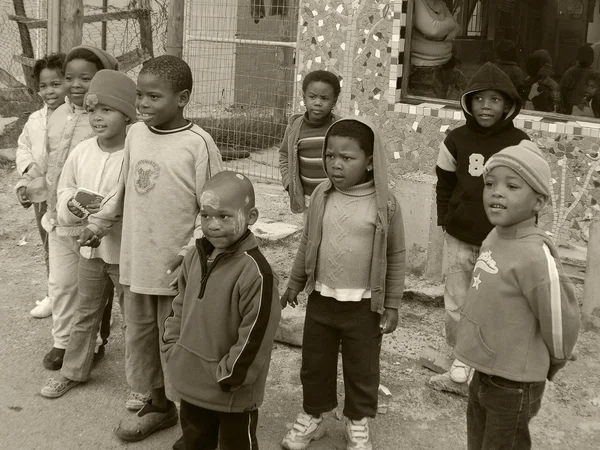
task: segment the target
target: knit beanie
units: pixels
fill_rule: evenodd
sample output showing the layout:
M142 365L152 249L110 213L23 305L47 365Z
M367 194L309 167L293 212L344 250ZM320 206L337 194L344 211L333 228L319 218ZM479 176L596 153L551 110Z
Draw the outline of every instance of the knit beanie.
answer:
M584 44L578 48L577 53L576 60L580 63L582 67L587 67L591 66L594 60L594 52L592 48L589 44Z
M92 79L88 91L85 96L83 105L86 109L101 104L115 109L130 118L132 123L137 121L135 102L136 100L136 83L125 74L115 70L108 70L104 69L97 72Z
M108 69L119 70L119 64L116 58L105 51L97 47L86 45L80 45L72 48L68 53L66 59L68 61L70 56L74 51L82 49L86 50L94 54L100 61L104 69Z
M484 177L495 167L504 166L513 170L527 182L534 191L545 196L546 198L550 197L550 189L551 171L547 162L542 153L535 143L528 140L523 140L517 145L507 147L492 156L487 162L484 167Z
M517 62L518 58L518 54L517 49L515 43L511 40L505 39L501 39L498 43L496 47L496 53L498 57L502 60L508 61Z

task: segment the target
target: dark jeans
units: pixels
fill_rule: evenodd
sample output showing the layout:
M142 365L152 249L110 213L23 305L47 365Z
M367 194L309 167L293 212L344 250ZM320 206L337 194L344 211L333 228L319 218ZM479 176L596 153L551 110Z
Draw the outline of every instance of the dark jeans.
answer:
M378 389L380 379L379 360L382 338L379 326L380 315L371 311L369 298L358 302L340 302L333 298L321 296L319 292L315 291L309 295L303 334L301 379L303 387L303 406L306 413L316 415L333 410L337 405L337 365L340 340L342 345L343 374L345 391L344 415L353 420L359 420L365 417L375 417L377 409Z
M529 422L539 412L545 387L545 381L537 382L517 382L500 377L487 375L476 370L469 387L469 395L467 413L468 450L526 450L531 449L531 439L529 431Z
M183 437L172 447L177 450L214 450L219 446L220 450L259 450L256 434L258 415L258 410L239 413L226 413L206 409L181 400L180 407L180 420L183 433Z
M110 330L110 310L115 285L122 300L123 291L119 282L119 264L107 264L100 258L88 259L80 256L78 275L78 300L76 310L72 320L71 330L62 368L61 374L71 380L83 382L89 379L92 367L96 337L100 328L103 344L106 344ZM110 302L106 297L110 293Z

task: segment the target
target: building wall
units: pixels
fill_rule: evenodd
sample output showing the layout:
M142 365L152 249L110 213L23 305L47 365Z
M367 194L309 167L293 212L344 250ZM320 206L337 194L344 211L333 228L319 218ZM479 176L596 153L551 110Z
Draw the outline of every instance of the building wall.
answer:
M417 174L434 174L439 144L450 130L465 123L460 109L426 104L412 105L397 102L396 77L402 75L402 64L397 55L404 51L404 33L406 1L398 0L337 0L325 2L317 0L304 0L300 7L298 67L296 94L301 99L301 79L310 71L320 69L332 71L341 78L342 90L338 103L338 111L343 115L365 115L370 117L380 129L387 154L390 180L394 193L401 198L398 180ZM586 227L592 214L598 214L600 197L600 165L598 159L600 129L597 125L543 120L521 115L515 121L516 126L523 128L547 155L552 167L558 214L553 215L551 206L539 222L551 232L554 218L558 219L572 207L562 229L561 239L585 245ZM586 181L589 189L582 189Z

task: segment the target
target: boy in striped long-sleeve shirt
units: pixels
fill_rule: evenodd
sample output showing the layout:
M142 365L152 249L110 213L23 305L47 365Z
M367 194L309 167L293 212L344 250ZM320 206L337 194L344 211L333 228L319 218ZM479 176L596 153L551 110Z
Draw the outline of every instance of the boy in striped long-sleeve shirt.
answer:
M173 301L171 314L166 320L161 344L165 357L168 376L181 400L180 414L183 436L173 447L191 449L217 448L217 442L221 449L249 450L258 448L256 437L258 410L263 400L273 341L281 313L276 278L258 247L255 237L248 229L258 218L253 187L250 181L243 175L231 172L220 172L205 183L200 199L201 204L200 217L204 237L196 241L196 248L185 256L178 282L178 294Z
M458 329L456 357L475 370L469 389L467 416L468 446L469 450L497 448L531 449L529 422L540 410L546 379L552 380L558 371L571 359L580 328L579 308L571 280L565 275L555 246L544 232L535 226L537 215L545 205L550 195L551 170L535 143L524 140L517 145L506 148L490 158L484 168L484 183L483 202L487 216L495 227L483 242L480 255L476 262L470 287Z

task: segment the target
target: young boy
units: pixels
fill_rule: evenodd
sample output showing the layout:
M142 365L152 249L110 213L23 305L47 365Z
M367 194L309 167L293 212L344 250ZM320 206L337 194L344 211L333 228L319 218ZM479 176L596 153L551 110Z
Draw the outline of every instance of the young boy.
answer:
M318 70L309 73L305 78L302 85L304 103L306 108L306 113L293 115L290 119L279 152L280 169L283 186L289 194L291 211L297 213L305 211L310 196L318 184L326 180L327 176L322 165L322 151L324 136L330 125L338 119L332 112L340 92L340 85L337 76L328 71Z
M485 214L482 201L483 184L482 177L485 161L502 149L528 138L524 132L515 128L512 121L521 109L521 99L508 75L492 63L486 63L474 74L461 98L461 105L466 118L466 124L451 131L440 146L436 169L437 179L436 194L438 223L445 231L447 250L447 269L444 298L446 312L445 329L447 343L453 349L456 339L456 330L481 242L493 228ZM434 376L433 381L441 377L459 383L467 382L471 370L458 361L454 361L448 374Z
M487 216L495 227L484 241L474 271L457 336L456 357L476 370L469 387L467 416L468 448L473 450L493 448L526 450L532 448L528 422L539 412L546 379L551 380L572 356L580 326L579 308L572 283L564 273L556 247L544 232L535 226L537 215L545 205L550 195L551 170L536 145L528 140L509 147L490 158L484 169L485 184L483 200Z
M221 449L244 450L258 449L256 434L259 407L262 403L274 336L281 313L276 279L269 264L258 248L256 239L248 227L256 222L258 216L252 184L245 176L232 172L220 172L205 183L200 199L201 224L204 237L196 241L196 248L186 254L179 279L179 292L172 304L173 310L166 320L162 348L165 355L167 374L181 400L180 414L183 437L174 448L181 446L186 449L215 449L218 443Z
M126 127L137 120L135 105L135 83L124 73L113 70L101 70L94 76L84 102L90 124L96 136L81 143L71 152L63 167L58 187L57 215L59 223L73 236L78 236L86 224L88 215L99 210L101 201L97 199L84 205L78 201L78 189L85 188L104 196L108 195L117 184L123 160L123 150L126 134ZM78 269L78 299L71 324L70 335L60 374L49 380L41 390L41 395L48 398L58 398L75 386L88 380L95 360L94 347L107 300L103 293L107 285L114 286L119 294L119 302L122 308L123 294L119 279L119 259L121 235L120 226L114 226L98 248L81 247Z
M199 223L200 193L205 181L213 174L222 171L222 162L219 150L208 133L184 118L183 111L189 100L193 82L190 67L182 60L174 56L164 55L151 60L144 65L138 77L136 106L143 121L130 127L125 143L123 164L117 188L104 200L101 210L88 218L89 225L80 236L80 244L95 246L113 224L123 221L120 260L120 282L124 289L126 365L126 378L133 393L151 392L151 399L133 416L122 421L115 431L118 437L127 441L139 441L158 430L177 424L177 411L173 402L167 399L160 352L160 336L176 292L171 284L173 277L172 273L181 263L185 254L195 243L194 232Z
M46 201L42 200L44 193L43 173L45 173L45 141L46 127L48 119L55 110L64 103L67 89L64 79L64 66L66 54L62 53L54 53L43 57L35 62L33 69L34 80L38 86L40 95L44 103L44 107L30 115L18 140L18 147L16 153L16 162L17 172L22 176L15 188L18 200L24 208L28 208L33 204L37 227L41 238L44 251L47 274L49 270L48 247L48 234L41 225L41 220L46 211ZM44 318L52 315L52 305L49 297L47 294L44 299L36 302L37 306L30 311L31 316L38 318ZM33 186L38 183L42 183L37 191L38 198L33 199L28 196L28 192L33 195ZM30 175L38 171L36 182L29 181L24 175L31 171Z
M586 77L585 95L583 103L580 107L581 113L576 113L579 115L592 115L597 118L600 117L600 73L594 71Z
M299 414L295 422L282 441L282 446L289 450L306 449L310 442L325 435L325 425L322 414L337 407L337 358L341 340L345 391L344 412L348 449L372 449L367 418L376 416L380 375L379 362L382 335L394 331L398 322L398 307L403 293L405 274L405 251L403 223L399 203L388 190L385 152L377 130L363 118L338 120L326 133L321 157L329 179L317 187L312 195L304 230L285 294L282 298L282 305L297 305L297 295L303 289L309 295L303 337L301 379L303 387L303 412Z
M561 104L558 112L565 114L573 114L573 106L578 106L582 102L585 95L587 78L594 71L591 67L594 60L594 52L589 44L584 44L577 49L576 64L568 69L563 75L559 83Z

